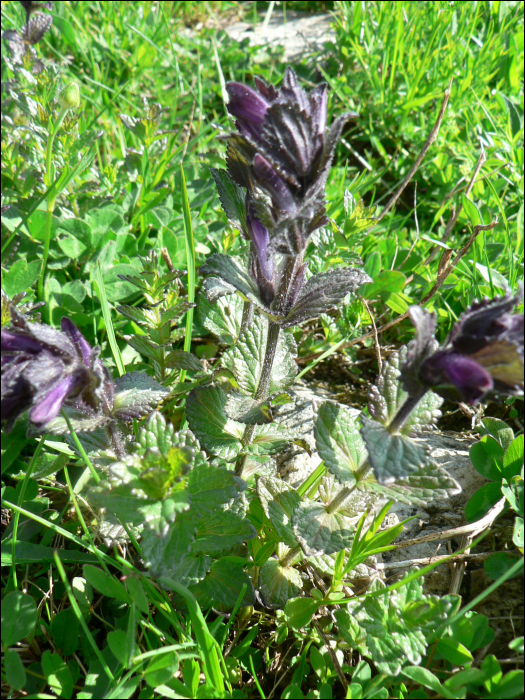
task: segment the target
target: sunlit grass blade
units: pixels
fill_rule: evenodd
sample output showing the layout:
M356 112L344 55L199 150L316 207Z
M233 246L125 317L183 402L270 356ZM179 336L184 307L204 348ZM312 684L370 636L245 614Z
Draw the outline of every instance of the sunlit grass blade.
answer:
M101 270L100 263L97 261L96 276L96 281L101 308L108 336L108 340L110 345L116 366L120 376L123 376L126 372L121 353L117 343L111 318L111 315L108 302Z
M195 298L195 252L192 221L183 166L181 162L180 167L182 194L182 201L184 224L187 267L187 293L189 302L194 304ZM184 350L189 353L191 346L193 319L193 308L188 310L186 317L186 331L184 345ZM181 370L180 381L184 382L186 374L186 370Z
M188 608L200 655L206 671L207 681L221 694L220 697L224 697L225 687L217 650L217 643L209 630L205 619L197 601L191 592L184 586L170 579L166 579L170 588L174 590L184 598Z

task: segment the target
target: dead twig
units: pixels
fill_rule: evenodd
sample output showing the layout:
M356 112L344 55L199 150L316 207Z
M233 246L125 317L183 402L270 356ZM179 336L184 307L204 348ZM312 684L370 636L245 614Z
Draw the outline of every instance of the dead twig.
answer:
M441 242L444 243L448 240L463 208L462 202L460 201L457 207L453 208L451 216L448 221ZM487 158L485 150L482 148L481 152L471 179L464 192L465 196L468 197L472 190L481 169ZM441 246L435 246L423 264L425 266L431 263Z
M378 374L382 374L382 362L380 345L379 344L377 331L374 317L366 300L362 298L362 302L367 310L373 327L374 337L374 343L376 351L378 366Z
M401 268L409 258L412 252L420 237L420 233L417 215L417 181L414 187L414 218L416 230L416 237L402 263L400 263L396 269Z
M368 233L383 219L397 201L412 178L417 171L427 152L436 139L446 110L450 95L452 82L452 79L444 93L442 104L436 122L420 152L409 172L397 190L388 202L377 219L367 232Z
M425 566L434 563L438 561L458 563L462 565L465 560L484 560L493 554L493 552L485 552L483 553L474 553L476 554L465 553L456 555L451 558L450 554L414 559L410 559L388 563L377 563L374 568L379 571L383 571L389 569L404 568L416 565L420 565Z
M344 689L346 698L348 692L348 684L345 677L336 655L333 649L330 644L330 641L322 630L317 620L313 619L312 621L315 628L322 640L327 649L339 679Z
M475 522L444 531L423 536L395 544L395 549L399 549L434 541L450 539L464 535L470 535L474 538L476 537L490 526L500 514L505 506L506 499L502 498L492 507L484 517Z

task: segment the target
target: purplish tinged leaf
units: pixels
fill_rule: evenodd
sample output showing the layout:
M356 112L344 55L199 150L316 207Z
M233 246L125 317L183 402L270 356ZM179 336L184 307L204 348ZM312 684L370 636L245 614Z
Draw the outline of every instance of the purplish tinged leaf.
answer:
M245 203L246 195L245 191L234 182L226 170L210 168L210 172L215 182L218 192L222 207L230 223L243 232L247 230L246 221L246 212Z
M214 302L219 298L226 295L238 292L246 299L253 303L270 317L275 318L260 300L256 283L245 269L233 258L224 254L212 254L198 271L201 275L213 275L205 281L204 290L209 301Z
M402 435L393 435L380 424L363 416L361 432L365 442L369 457L369 461L378 482L382 484L387 484L408 476L429 465L428 450L423 446Z
M224 354L222 360L223 366L232 371L238 383L240 391L253 397L257 389L262 371L268 332L268 325L262 317L256 315L250 327L233 347ZM295 340L290 332L280 332L268 393L271 395L285 389L293 384L297 371L296 364L294 358L297 352Z
M290 598L295 597L303 587L302 580L300 574L293 566L285 567L281 566L279 559L269 558L261 568L259 575L259 584L261 596L265 605L270 608L282 608Z
M241 446L241 440L244 430L244 425L228 418L225 409L227 398L226 394L218 387L204 387L193 390L187 398L186 409L187 418L190 426L204 448L210 453L229 460L234 459L239 453Z
M405 401L408 395L404 390L399 378L400 368L407 359L407 347L403 346L398 352L392 354L383 367L383 371L377 382L377 386L372 386L369 398L369 410L374 419L386 427L392 420ZM407 434L432 427L441 415L440 407L444 400L432 391L428 391L412 412L409 418L403 426L400 433Z
M369 276L361 270L346 268L339 268L328 272L312 276L302 288L292 309L281 324L286 328L302 323L307 320L316 318L338 305L349 292L354 292L363 284L370 281Z
M365 462L368 457L365 444L359 432L359 428L356 419L352 417L349 411L339 405L328 402L324 402L318 409L314 429L314 433L318 452L330 473L347 486L352 486L355 482L354 472Z
M266 516L270 519L281 541L289 547L293 548L298 544L292 529L292 519L296 508L301 500L300 496L297 491L293 489L280 479L273 477L263 477L258 480L257 487L257 492Z

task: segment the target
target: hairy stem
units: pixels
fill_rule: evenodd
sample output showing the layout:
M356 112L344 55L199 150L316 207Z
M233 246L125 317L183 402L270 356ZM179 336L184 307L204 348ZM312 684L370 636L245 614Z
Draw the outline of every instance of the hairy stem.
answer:
M297 546L289 550L289 551L283 558L279 563L282 568L286 568L296 562L297 558L301 555L302 551L300 546Z
M120 460L124 459L127 455L122 439L122 435L120 431L117 426L113 423L109 423L106 427L106 432L111 442L113 448L118 459Z
M282 271L280 286L273 305L275 311L281 314L286 314L292 304L298 277L302 268L302 255L289 257ZM255 401L261 401L267 398L271 375L281 328L279 323L269 322L268 334L262 370L254 397ZM256 426L247 424L242 439L243 446L248 446L251 442ZM235 468L235 472L238 476L242 475L247 458L245 454Z
M419 392L419 393L413 396L408 396L407 398L390 423L387 427L387 430L392 434L398 433L406 422L417 405L429 390L423 387Z
M326 513L331 513L336 512L348 497L357 487L360 482L364 480L371 469L368 459L354 472L355 482L352 486L342 488L332 500L326 508Z
M252 303L248 301L245 301L243 307L243 312L240 330L239 333L239 338L245 333L250 326L252 322L254 309Z

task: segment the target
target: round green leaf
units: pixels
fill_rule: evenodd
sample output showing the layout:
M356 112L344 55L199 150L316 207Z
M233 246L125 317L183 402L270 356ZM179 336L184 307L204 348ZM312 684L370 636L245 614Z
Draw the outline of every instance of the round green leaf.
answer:
M19 591L14 591L7 594L2 603L1 618L1 637L4 645L10 646L20 641L30 634L36 624L37 618L37 613L36 604L34 600L31 596L24 594Z

